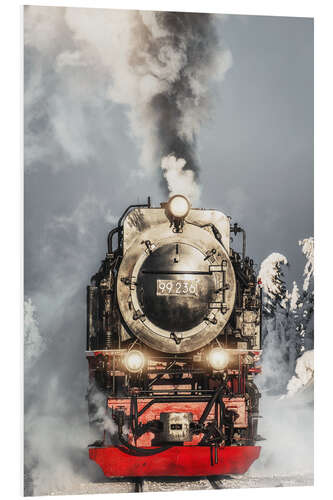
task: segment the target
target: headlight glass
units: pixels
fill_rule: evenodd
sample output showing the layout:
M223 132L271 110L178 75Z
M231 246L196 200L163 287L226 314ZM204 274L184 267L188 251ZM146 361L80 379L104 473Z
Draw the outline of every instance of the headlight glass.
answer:
M190 204L188 200L185 196L181 195L176 195L171 198L170 199L168 203L168 207L171 214L172 215L177 218L183 218L187 216L190 210Z
M140 351L136 350L132 350L126 354L124 359L125 365L128 371L132 373L136 373L140 371L144 368L145 360L144 356Z
M208 356L208 360L210 364L214 370L219 371L223 370L227 366L228 362L228 353L223 349L218 347L211 350Z

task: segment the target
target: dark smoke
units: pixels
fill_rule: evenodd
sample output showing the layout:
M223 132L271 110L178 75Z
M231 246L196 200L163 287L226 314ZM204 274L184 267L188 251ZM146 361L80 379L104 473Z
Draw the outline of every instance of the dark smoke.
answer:
M152 39L149 51L152 57L157 57L160 50L166 45L171 47L176 51L184 51L184 65L179 72L176 79L170 83L169 88L153 97L151 103L151 108L156 115L156 119L160 149L160 156L163 157L173 153L176 158L183 158L187 161L184 170L192 170L194 174L194 180L198 179L199 167L196 155L196 134L181 132L182 124L186 118L186 114L194 108L206 110L208 106L208 97L204 94L196 94L192 85L193 77L201 75L203 79L207 73L213 69L216 49L219 43L212 14L166 13L156 13L156 20L163 30L167 31L168 35L156 40ZM162 185L168 192L167 179L163 178ZM199 121L204 117L198 117Z
M159 150L157 154L158 160L171 154L177 159L182 159L186 161L183 171L189 170L193 172L193 182L197 183L199 175L199 167L196 148L197 133L203 120L208 118L210 109L210 101L207 89L209 80L218 64L217 57L221 49L216 30L213 16L209 14L169 13L155 13L157 23L167 34L159 38L152 38L147 49L152 58L159 60L159 55L164 47L169 47L172 53L181 53L183 57L183 64L164 92L160 92L152 98L150 106L156 121ZM166 194L173 190L177 190L177 186L170 186L165 175L161 182Z

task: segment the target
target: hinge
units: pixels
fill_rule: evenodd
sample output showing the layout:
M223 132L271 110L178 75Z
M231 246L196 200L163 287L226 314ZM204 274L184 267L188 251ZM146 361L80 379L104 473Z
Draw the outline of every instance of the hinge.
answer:
M179 337L175 332L171 332L170 335L170 339L173 339L178 346L180 344L182 339L180 335Z
M145 314L140 310L136 310L133 315L133 319L136 320L140 319L143 323L146 319Z
M217 325L217 320L214 313L212 311L205 319L211 323L215 325L216 323Z
M127 277L123 277L120 279L125 285L130 286L130 289L134 291L136 284L137 286L136 277L132 276L131 278Z

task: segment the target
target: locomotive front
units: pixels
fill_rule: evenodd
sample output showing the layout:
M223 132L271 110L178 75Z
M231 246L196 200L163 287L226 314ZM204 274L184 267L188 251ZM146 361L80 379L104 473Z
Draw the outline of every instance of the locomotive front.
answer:
M261 329L261 291L255 276L253 261L246 256L245 231L236 224L231 225L229 217L215 210L193 209L185 196L176 195L158 208L151 207L149 198L146 205L129 206L108 237L108 251L106 257L88 289L87 326L87 356L89 363L90 385L88 400L91 425L103 436L89 448L90 457L100 465L107 476L167 476L212 475L244 472L259 455L257 428L259 393L252 379L259 370L256 364L260 355ZM230 248L230 233L243 235L243 246L241 254ZM96 392L103 397L106 414L102 423L96 403ZM116 425L104 426L106 419ZM118 245L113 248L114 238Z

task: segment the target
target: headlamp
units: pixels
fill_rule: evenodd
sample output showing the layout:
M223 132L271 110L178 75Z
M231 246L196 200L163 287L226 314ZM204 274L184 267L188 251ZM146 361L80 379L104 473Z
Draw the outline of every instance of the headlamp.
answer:
M185 218L188 214L190 210L191 206L189 201L185 196L181 195L173 195L169 200L167 206L168 204L168 209L170 213L174 218L181 219Z
M136 350L132 350L127 353L124 358L124 362L127 370L132 373L136 373L142 370L144 366L145 362L145 360L144 356L140 351Z
M227 366L228 362L228 353L223 349L218 347L211 350L208 356L208 360L210 364L214 370L219 371L223 370Z

